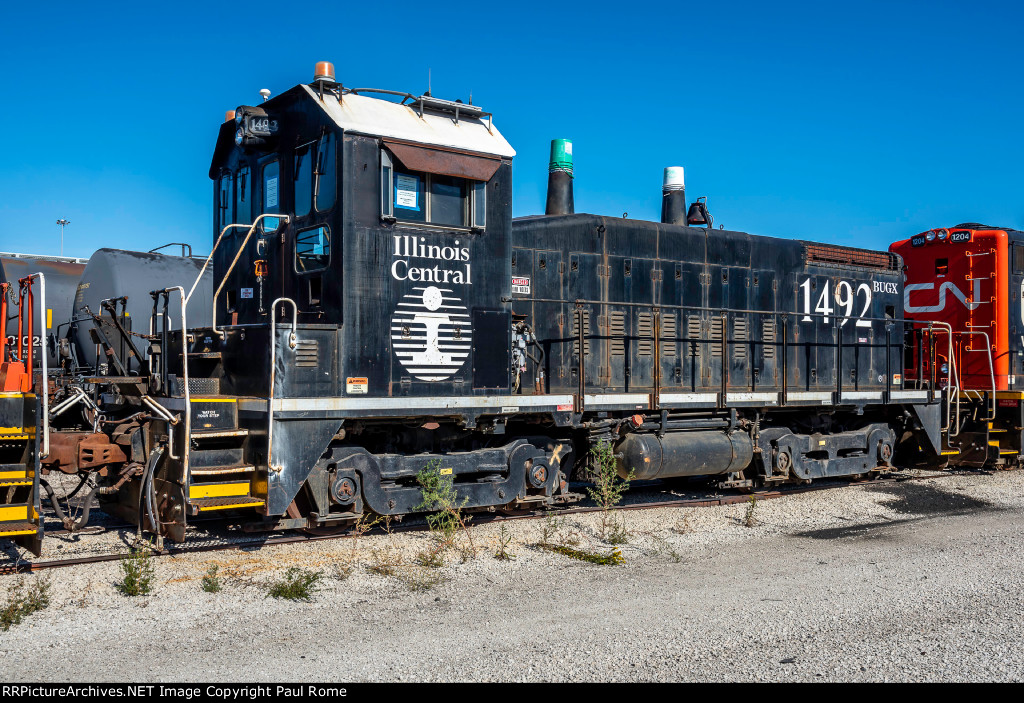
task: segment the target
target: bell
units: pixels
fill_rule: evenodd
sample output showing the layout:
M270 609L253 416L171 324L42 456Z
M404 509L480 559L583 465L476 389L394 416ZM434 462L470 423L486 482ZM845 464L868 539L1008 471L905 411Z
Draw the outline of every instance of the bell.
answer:
M702 202L696 201L689 206L686 219L687 225L694 226L706 226L709 224L706 208Z

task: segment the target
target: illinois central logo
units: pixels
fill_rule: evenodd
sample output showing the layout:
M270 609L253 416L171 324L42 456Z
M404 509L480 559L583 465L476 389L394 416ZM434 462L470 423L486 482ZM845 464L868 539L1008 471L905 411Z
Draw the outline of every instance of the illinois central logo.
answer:
M391 319L391 333L392 345L401 364L416 379L426 381L443 381L454 375L465 363L471 347L471 324L467 309L453 291L432 286L413 288L413 293L404 295Z

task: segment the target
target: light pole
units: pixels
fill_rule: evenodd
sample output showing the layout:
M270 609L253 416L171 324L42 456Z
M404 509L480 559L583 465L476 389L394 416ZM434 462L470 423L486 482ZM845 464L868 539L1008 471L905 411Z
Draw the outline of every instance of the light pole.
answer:
M60 255L63 256L63 241L64 227L71 222L63 218L56 220L56 224L61 227L61 236Z

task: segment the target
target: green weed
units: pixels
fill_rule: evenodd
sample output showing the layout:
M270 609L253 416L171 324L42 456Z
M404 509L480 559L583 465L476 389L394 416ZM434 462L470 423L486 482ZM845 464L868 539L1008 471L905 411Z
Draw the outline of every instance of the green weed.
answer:
M602 440L592 449L592 458L595 475L592 488L588 488L587 492L591 499L600 507L602 512L601 531L601 538L605 539L612 522L611 513L616 505L621 502L623 495L629 488L629 482L635 477L635 472L631 471L625 479L621 479L618 475L615 456L610 442Z
M282 580L270 584L268 588L268 597L298 601L310 601L312 596L320 588L319 583L323 577L323 572L307 570L299 567L290 567Z
M206 574L201 581L202 590L208 593L216 593L221 591L222 587L218 575L219 565L211 565Z
M152 592L154 577L154 569L149 549L145 548L132 549L128 555L121 559L120 566L122 577L121 581L115 583L115 588L127 596L143 596L148 595Z
M606 565L619 565L625 562L620 550L617 547L608 553L603 553L594 551L577 549L563 545L545 544L539 544L541 548L573 558L595 564Z
M50 604L50 582L42 578L35 579L26 589L24 582L19 580L10 591L7 602L0 610L0 630L7 631L13 626L21 623L25 617L44 609Z

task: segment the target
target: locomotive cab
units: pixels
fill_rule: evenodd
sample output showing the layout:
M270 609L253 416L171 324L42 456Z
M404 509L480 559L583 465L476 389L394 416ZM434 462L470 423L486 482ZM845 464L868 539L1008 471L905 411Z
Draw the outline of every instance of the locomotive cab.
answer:
M405 95L402 104L376 96L377 91L351 91L332 81L298 86L254 108L242 106L222 125L210 173L214 181L215 237L224 236L214 256L214 269L227 272L215 305L217 320L236 327L269 324L275 298L294 303L297 322L338 328L337 354L326 373L313 381L325 394L383 396L436 394L439 389L463 395L509 389L508 357L491 348L482 354L473 339L508 337L509 313L503 302L511 211L511 148L479 107L422 96ZM235 384L232 392L259 394L257 389ZM278 308L279 320L292 309Z
M469 507L550 501L560 473L546 470L550 441L538 446L525 439L487 440L476 428L503 435L506 417L521 411L511 401L512 316L508 299L511 215L511 162L515 153L479 106L390 91L348 89L318 70L317 79L255 106L241 106L221 125L209 176L214 180L213 326L171 336L167 345L167 411L190 407L189 444L156 475L172 498L165 509L168 535L181 540L187 515L209 510L255 508L271 527L314 526L352 521L366 507L380 514L410 513L423 499L414 477L426 464L437 463L458 482ZM571 396L524 400L524 407L569 416Z

